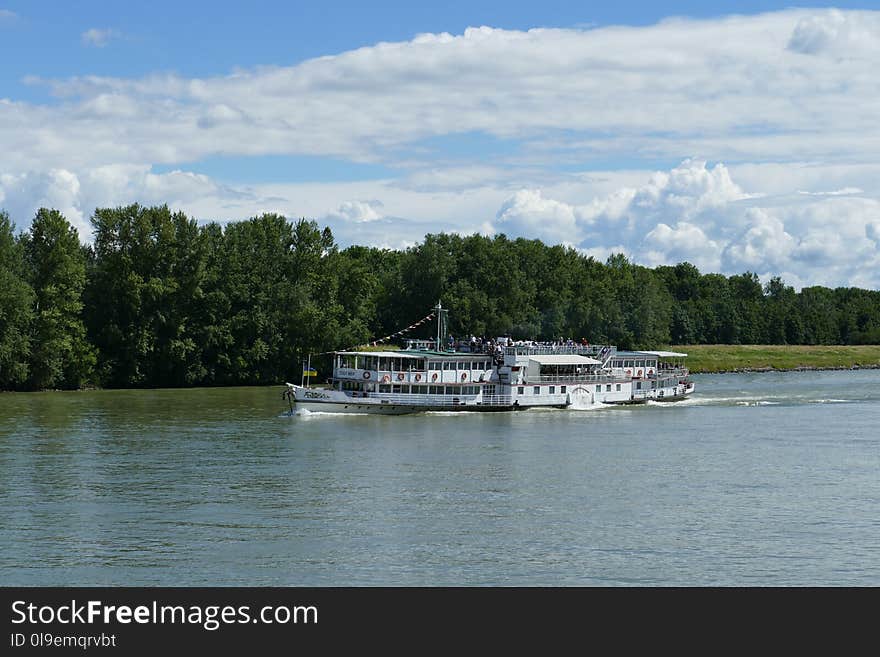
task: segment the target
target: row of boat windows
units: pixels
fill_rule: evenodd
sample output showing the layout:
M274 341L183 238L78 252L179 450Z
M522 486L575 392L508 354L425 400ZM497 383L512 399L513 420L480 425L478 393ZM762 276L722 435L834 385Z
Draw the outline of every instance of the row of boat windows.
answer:
M442 370L446 371L453 370L463 371L468 370L488 370L492 367L490 361L476 361L472 362L464 361L452 361L442 362L434 361L428 363L428 370Z
M656 361L652 360L633 360L615 359L613 362L613 367L630 367L628 368L639 367L643 368L645 367L656 368Z
M538 395L542 394L542 386L532 386L532 395ZM557 386L547 386L547 394L556 394L556 390ZM517 391L518 395L525 395L526 386L519 386ZM559 392L564 395L567 391L567 386L559 386Z
M479 386L473 385L440 386L434 385L408 385L365 383L354 381L343 381L340 388L346 391L387 393L400 394L463 395L478 395Z
M479 386L435 386L381 385L378 386L380 393L411 394L452 395L474 395L478 394Z
M492 366L491 361L429 361L410 359L396 359L369 357L360 357L348 356L339 358L338 366L343 368L398 372L403 371L424 371L426 367L430 371L457 371L490 370Z

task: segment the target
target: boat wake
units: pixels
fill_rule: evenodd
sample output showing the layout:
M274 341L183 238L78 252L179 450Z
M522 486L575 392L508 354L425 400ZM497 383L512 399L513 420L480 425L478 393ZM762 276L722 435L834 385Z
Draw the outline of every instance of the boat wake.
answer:
M648 405L665 407L678 406L727 406L758 407L784 405L795 405L841 403L852 403L854 400L844 399L807 399L803 397L791 396L766 396L754 397L731 396L727 397L716 397L694 396L671 404L649 400Z
M470 411L425 411L420 414L432 416L456 416L461 417L471 415L474 413Z
M323 411L311 411L307 409L297 409L292 412L288 411L281 414L279 417L294 417L304 419L315 419L325 417L341 418L362 417L369 415L365 413L350 413Z

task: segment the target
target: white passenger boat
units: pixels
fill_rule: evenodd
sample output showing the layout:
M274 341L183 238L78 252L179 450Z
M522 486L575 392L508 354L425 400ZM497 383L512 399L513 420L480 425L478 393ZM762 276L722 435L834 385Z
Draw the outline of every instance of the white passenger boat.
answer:
M585 409L605 404L638 404L653 401L675 401L683 399L695 390L684 362L686 354L667 351L618 351L616 347L559 342L555 343L517 342L504 338L478 344L474 342L450 345L443 333L445 310L437 305L438 330L435 340L409 340L403 349L382 351L350 350L333 352L333 373L325 386L287 384L285 392L291 412L304 409L312 412L402 414L429 411L509 411L543 407Z

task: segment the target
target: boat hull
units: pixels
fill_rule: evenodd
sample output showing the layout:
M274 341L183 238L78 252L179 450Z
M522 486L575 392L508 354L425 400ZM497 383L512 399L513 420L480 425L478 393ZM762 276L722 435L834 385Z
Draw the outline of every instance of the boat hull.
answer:
M557 399L522 403L515 401L511 403L485 403L472 399L456 403L432 403L426 399L417 404L400 403L399 398L394 401L377 397L351 397L338 391L299 387L290 384L288 390L292 413L305 412L311 413L401 415L428 412L505 412L527 410L531 408L547 408L583 410L599 406L641 404L651 401L675 402L683 400L693 392L693 387L679 388L680 393L657 397L629 398L617 400L598 401L590 394L571 394Z

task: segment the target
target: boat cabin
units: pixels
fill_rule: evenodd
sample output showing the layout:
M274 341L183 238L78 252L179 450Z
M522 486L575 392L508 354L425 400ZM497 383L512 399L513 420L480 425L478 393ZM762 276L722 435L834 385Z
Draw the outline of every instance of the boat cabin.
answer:
M402 351L355 351L337 352L333 378L333 387L342 390L407 394L476 394L475 385L489 381L492 374L492 361L490 356L485 354L451 353L406 350Z

